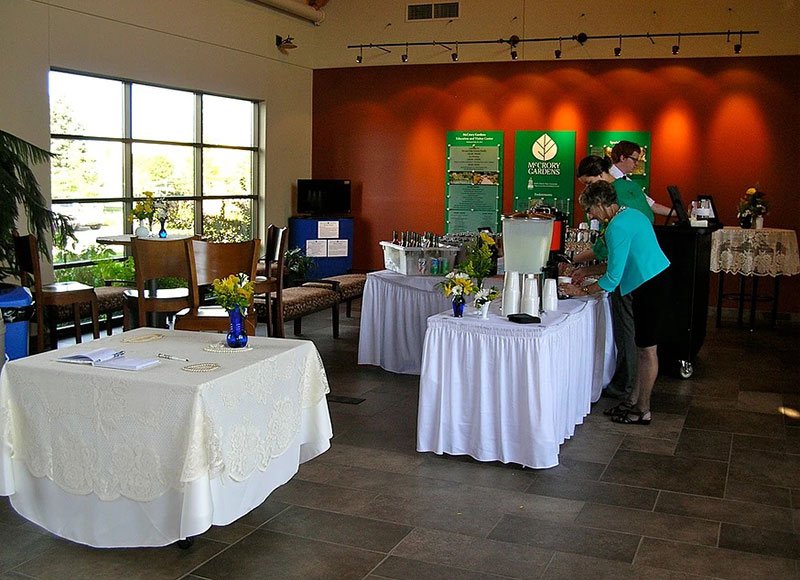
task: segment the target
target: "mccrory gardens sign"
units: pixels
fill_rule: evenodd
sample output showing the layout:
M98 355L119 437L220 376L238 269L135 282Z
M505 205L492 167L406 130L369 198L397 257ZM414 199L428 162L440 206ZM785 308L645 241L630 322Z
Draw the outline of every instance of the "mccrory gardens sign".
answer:
M519 211L527 209L531 199L539 199L549 205L571 204L574 190L575 131L517 131L515 141L514 210Z

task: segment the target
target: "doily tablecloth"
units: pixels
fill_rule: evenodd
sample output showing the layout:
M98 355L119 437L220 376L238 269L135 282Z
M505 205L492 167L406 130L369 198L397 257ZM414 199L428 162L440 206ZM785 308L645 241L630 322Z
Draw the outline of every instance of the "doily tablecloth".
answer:
M726 227L713 233L711 250L710 271L717 273L721 272L733 274L764 276L794 275L800 273L800 258L796 233L794 230L773 228L753 229L744 229L736 227Z
M321 403L329 389L322 362L314 345L308 341L252 338L253 350L234 356L204 352L208 334L165 330L165 338L155 343L124 342L124 350L132 357L154 357L158 351L185 358L193 363L212 362L221 365L214 373L189 373L179 371L187 362L163 360L156 367L134 372L59 363L55 358L100 347L121 348L125 339L135 338L137 333L152 334L152 328L13 361L4 366L0 380L0 495L14 494L11 460L24 462L33 477L48 478L70 494L93 494L107 502L122 496L145 503L202 477L243 481L257 470L266 470L271 460L284 452L301 428L301 412Z

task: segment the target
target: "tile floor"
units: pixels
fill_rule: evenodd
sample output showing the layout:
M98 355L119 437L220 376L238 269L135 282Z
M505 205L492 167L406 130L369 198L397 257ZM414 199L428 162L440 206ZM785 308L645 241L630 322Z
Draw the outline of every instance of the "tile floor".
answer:
M297 476L256 509L232 525L208 530L188 551L169 546L161 549L95 550L57 539L17 516L5 498L0 498L0 578L143 578L241 579L480 578L800 578L800 414L781 414L779 408L800 410L800 333L796 328L760 329L752 334L737 328L710 329L691 380L660 377L655 388L653 422L649 427L613 425L601 412L612 401L601 399L571 440L562 445L561 465L545 471L414 452L418 377L393 375L376 368L357 366L358 319L343 319L342 337L334 342L324 314L304 320L305 335L316 342L326 366L333 394L365 398L361 404L329 403L335 435L330 451L303 466Z

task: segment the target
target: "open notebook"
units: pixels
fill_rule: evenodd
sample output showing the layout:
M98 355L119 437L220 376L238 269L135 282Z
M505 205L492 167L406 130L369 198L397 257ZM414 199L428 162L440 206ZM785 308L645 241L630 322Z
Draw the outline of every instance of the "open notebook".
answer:
M100 348L88 352L60 357L56 360L60 362L89 365L98 367L137 371L159 364L158 358L133 358L125 356L125 352L107 348Z

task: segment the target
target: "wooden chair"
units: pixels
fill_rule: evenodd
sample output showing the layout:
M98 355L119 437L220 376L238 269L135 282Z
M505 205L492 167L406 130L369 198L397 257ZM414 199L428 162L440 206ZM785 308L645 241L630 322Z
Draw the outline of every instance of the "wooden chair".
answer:
M99 338L99 319L98 300L93 287L75 281L59 282L46 285L42 285L38 245L37 238L33 235L19 236L15 234L14 239L16 260L21 284L32 289L36 315L37 333L36 352L44 352L45 311L48 310L51 349L56 349L58 344L57 331L57 315L55 310L63 306L72 306L76 343L82 342L81 329L81 316L80 307L82 303L90 303L93 334L95 339Z
M255 277L255 295L264 298L259 300L266 305L259 310L265 311L264 319L267 325L267 336L284 338L283 290L284 272L284 256L288 246L288 228L280 227L270 224L267 229L266 236L265 261L264 275Z
M223 308L217 305L203 305L205 292L212 284L215 279L223 278L232 274L245 273L254 281L259 257L260 239L238 243L214 243L198 240L191 240L192 260L192 276L190 286L194 306L182 310L176 314L174 328L178 330L211 331L226 332L229 328L229 315ZM244 322L248 335L255 335L257 319L255 310L251 304Z
M176 240L153 240L133 237L131 244L135 267L135 276L136 288L124 290L123 327L126 331L132 328L133 310L137 310L137 322L139 327L147 325L147 313L162 313L173 314L183 309L194 306L188 287L168 289L157 289L157 280L161 278L174 277L190 281L192 277L191 266L191 238Z

